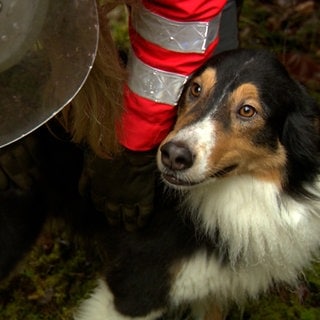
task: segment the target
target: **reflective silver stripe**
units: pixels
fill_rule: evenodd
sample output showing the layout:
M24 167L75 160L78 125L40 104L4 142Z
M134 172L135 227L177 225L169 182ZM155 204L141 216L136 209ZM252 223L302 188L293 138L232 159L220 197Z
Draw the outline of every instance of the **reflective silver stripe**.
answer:
M218 34L221 14L216 15L210 22L180 22L168 19L151 12L142 6L132 10L132 24L135 30L146 40L159 46L172 51L188 53L188 52L199 53L203 53L206 49L216 38Z
M129 73L128 85L131 90L140 96L154 101L159 103L163 103L171 105L176 105L181 93L183 86L187 80L188 77L183 75L164 71L146 65L131 52L128 65L128 75Z

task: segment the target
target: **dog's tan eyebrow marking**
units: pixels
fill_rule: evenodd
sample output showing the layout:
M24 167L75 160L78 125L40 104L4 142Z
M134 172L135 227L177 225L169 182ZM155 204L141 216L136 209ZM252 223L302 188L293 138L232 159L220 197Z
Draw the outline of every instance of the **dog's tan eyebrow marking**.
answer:
M193 79L193 82L195 82L199 84L202 88L203 93L206 95L212 90L214 86L217 81L216 72L216 70L210 67L208 67L198 76Z
M188 85L185 95L185 99L183 100L183 104L180 104L180 108L178 112L179 115L178 120L175 126L177 130L182 128L184 126L196 119L202 111L202 107L194 108L196 106L206 106L205 102L213 89L217 80L216 77L216 70L208 66L203 72L191 79L190 83ZM194 83L200 86L201 90L200 94L195 97L194 98L190 92Z
M242 84L238 87L232 92L230 100L233 105L246 104L251 104L256 108L258 112L262 112L262 108L260 100L259 90L254 84L250 83L245 83L243 84Z
M253 84L251 83L244 83L235 89L233 93L234 99L238 101L244 98L252 98L258 100L260 99L259 96L258 88Z

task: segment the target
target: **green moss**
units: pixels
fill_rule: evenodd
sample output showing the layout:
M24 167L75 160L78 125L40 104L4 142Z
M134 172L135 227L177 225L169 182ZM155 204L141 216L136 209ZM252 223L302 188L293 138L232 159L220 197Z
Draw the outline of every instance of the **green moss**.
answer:
M110 12L109 17L110 21L109 24L112 31L112 36L115 42L120 49L126 51L124 52L128 52L129 48L129 40L128 27L127 18L128 20L127 10L125 6L119 6L114 9L114 10Z
M17 320L71 320L73 312L80 301L89 295L90 291L94 288L96 276L96 262L88 261L83 251L70 241L66 235L61 235L61 230L53 232L44 231L37 244L19 268L13 277L0 285L0 319ZM241 43L241 47L264 47L279 53L301 51L309 54L319 60L319 40L320 26L319 11L312 13L308 16L298 12L287 11L276 6L252 0L245 0L239 23ZM320 264L315 264L314 269L306 274L306 288L299 292L284 290L270 294L254 302L248 303L242 311L234 307L228 320L242 319L259 320L320 320ZM121 8L114 11L110 16L113 36L119 47L125 50L129 47L125 9ZM320 98L319 81L315 80L308 81L308 87L314 90L315 96ZM304 296L303 302L299 297Z
M78 303L91 292L94 287L96 277L94 265L87 261L83 252L78 248L53 234L43 234L38 243L20 267L18 273L0 287L0 319L4 319L31 320L36 319L55 320L59 319L64 320L72 319L72 315ZM43 243L43 240L50 242L50 246Z
M241 310L234 308L229 316L228 320L244 319L247 320L296 320L294 319L316 320L320 319L320 264L316 263L311 270L306 273L304 282L302 282L298 289L294 291L293 289L287 288L282 288L275 292L269 294L256 301L253 301L249 303Z

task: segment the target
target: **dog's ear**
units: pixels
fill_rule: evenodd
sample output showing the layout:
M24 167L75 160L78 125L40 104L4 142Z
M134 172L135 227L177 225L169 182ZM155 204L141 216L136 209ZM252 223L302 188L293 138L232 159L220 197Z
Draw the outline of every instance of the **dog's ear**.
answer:
M284 122L282 134L280 138L282 144L285 146L288 160L288 174L289 184L291 184L294 191L301 192L305 183L313 181L319 173L320 163L320 106L306 93L304 89L299 86L298 95L295 95L295 101L292 101L292 108L288 113Z

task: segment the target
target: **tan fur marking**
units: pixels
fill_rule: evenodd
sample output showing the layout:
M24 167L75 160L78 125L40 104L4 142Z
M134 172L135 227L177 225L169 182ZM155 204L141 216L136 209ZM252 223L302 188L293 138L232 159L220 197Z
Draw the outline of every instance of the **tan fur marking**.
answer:
M250 100L254 105L252 105L260 110L257 111L262 111L262 108L260 102L260 97L258 89L254 84L250 83L244 83L234 90L234 91L231 96L230 101L231 104L235 104L240 103L245 101L245 102L249 104Z
M286 158L284 149L280 143L279 143L277 152L273 154L266 148L256 146L245 136L238 135L233 132L230 134L225 134L220 132L219 136L216 142L216 146L211 155L212 172L216 172L225 168L237 164L237 169L226 175L252 174L258 178L265 180L272 181L281 187L283 178L283 171L285 166Z
M183 261L179 260L177 261L170 266L169 272L171 275L171 276L173 279L177 277L178 274L181 270L183 265Z
M179 109L177 122L174 128L175 133L176 132L187 124L194 120L201 110L201 107L199 109L199 105L205 105L205 103L214 88L216 81L216 70L212 68L208 67L202 74L192 80L192 81L189 85L188 90L186 90L184 99L185 103L182 108ZM199 97L192 97L190 91L191 88L194 83L196 83L201 86L201 92ZM197 105L198 111L194 113L194 109Z
M205 319L203 320L224 320L225 318L225 317L221 309L218 305L214 304L212 304L207 311L205 315Z
M272 181L276 183L279 187L282 185L283 175L286 159L286 155L283 147L279 141L277 150L274 154L267 148L256 144L252 141L252 137L260 131L264 130L265 121L263 117L263 109L260 103L259 94L257 89L253 84L247 83L238 87L232 94L227 104L230 111L231 123L231 128L227 130L217 120L215 124L216 128L216 140L215 147L211 155L212 172L216 172L229 166L238 165L237 169L231 172L230 175L243 174L249 173L261 179ZM238 108L246 104L253 106L257 111L257 115L246 121L241 121L237 115Z
M198 77L193 80L198 83L201 84L203 90L206 95L210 93L212 89L213 89L216 82L216 70L210 67L206 68L203 73Z

